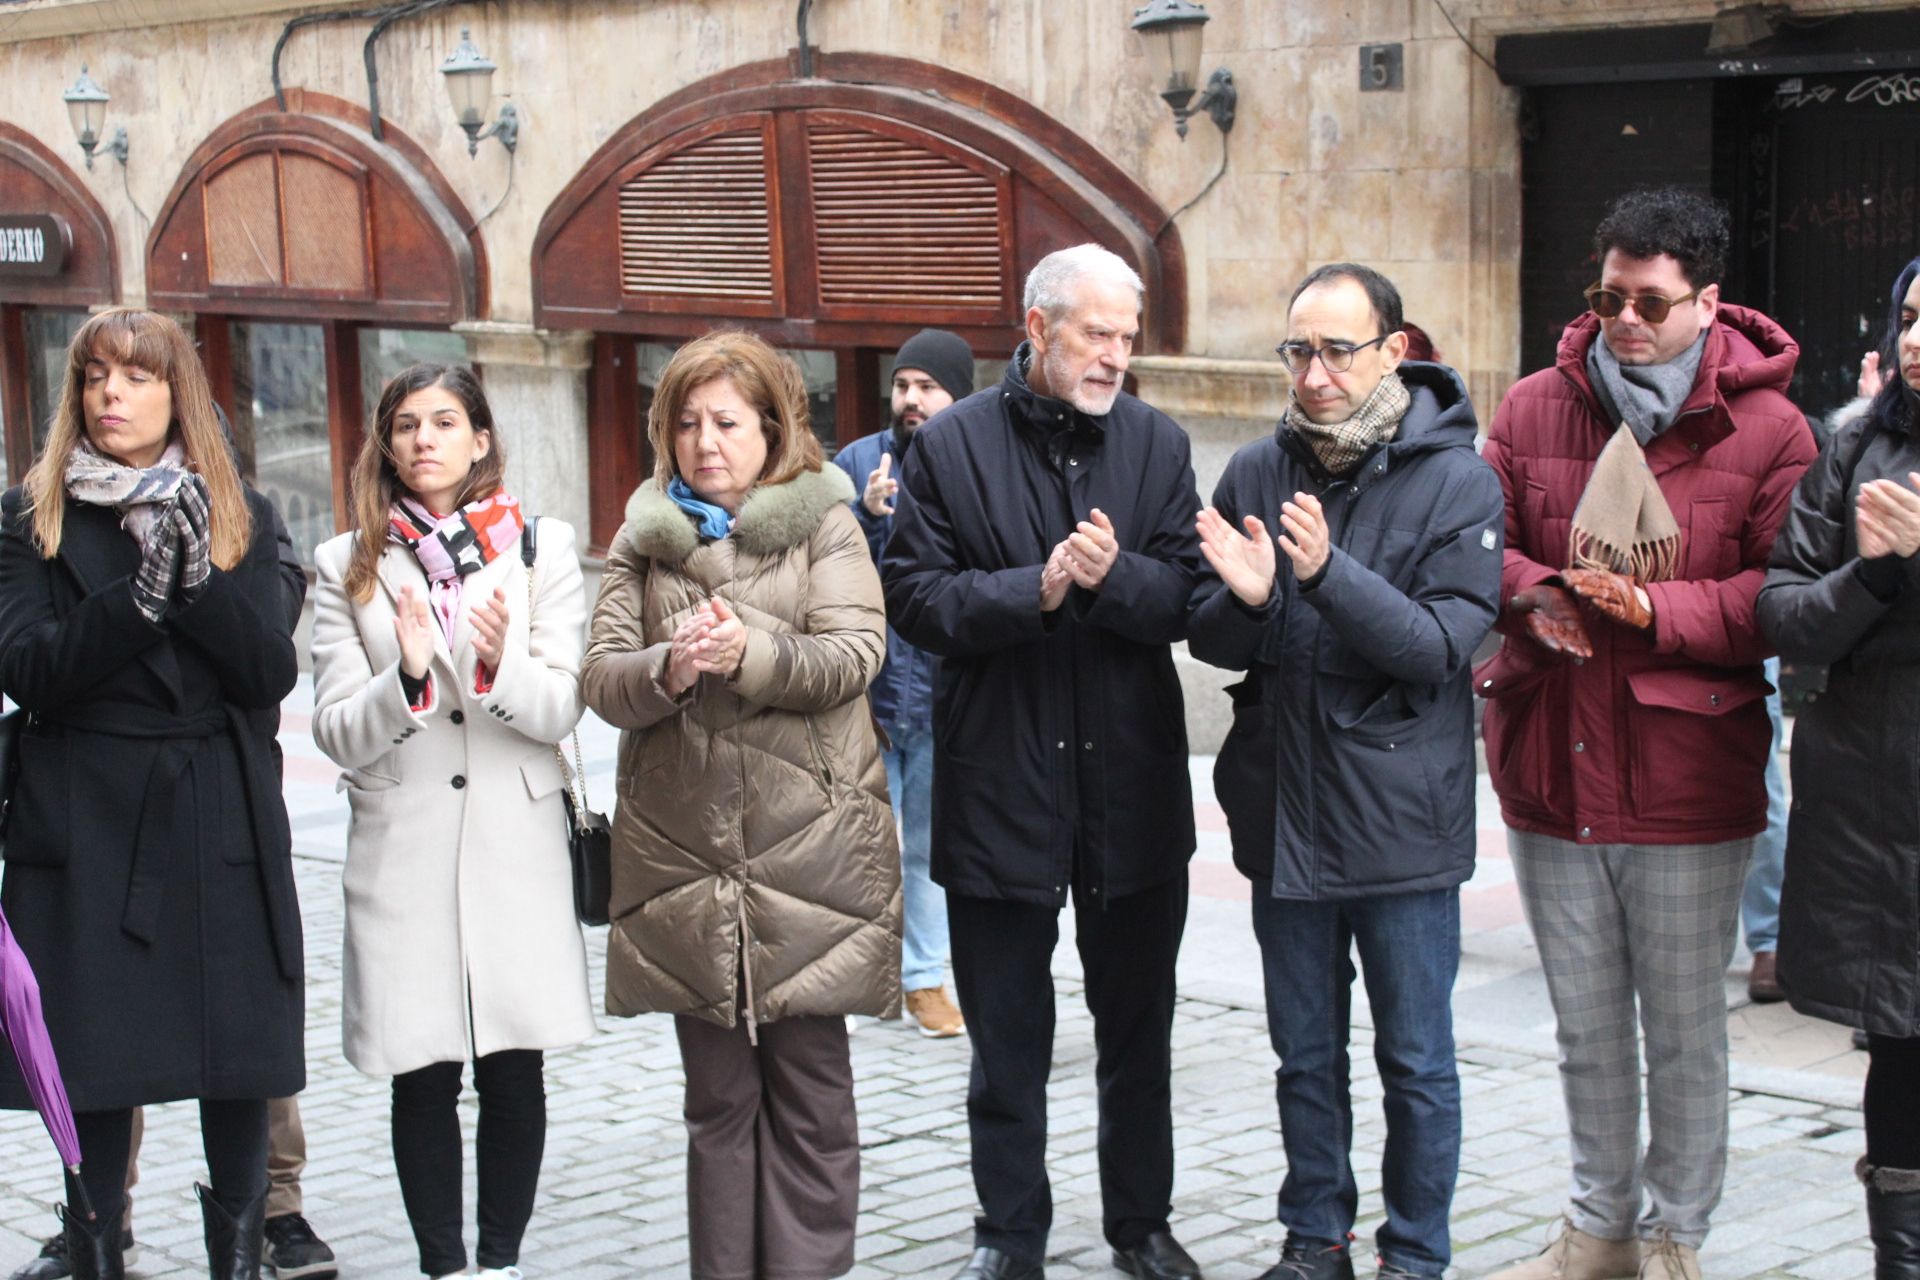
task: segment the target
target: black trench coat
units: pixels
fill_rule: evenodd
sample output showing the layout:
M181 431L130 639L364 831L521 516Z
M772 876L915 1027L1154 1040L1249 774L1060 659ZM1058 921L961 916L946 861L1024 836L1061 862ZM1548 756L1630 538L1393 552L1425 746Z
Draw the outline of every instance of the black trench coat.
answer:
M8 818L0 901L40 981L51 1036L75 1110L99 1111L186 1098L241 1099L291 1096L304 1084L302 937L272 733L273 713L298 676L269 502L249 492L254 532L248 554L230 573L215 568L203 595L154 626L135 608L129 586L139 552L111 509L68 502L60 554L49 562L36 552L20 488L0 499L0 693L34 714L22 739L20 772ZM10 1055L0 1054L0 1107L31 1105Z
M1837 430L1800 482L1777 540L1756 608L1759 624L1788 662L1831 665L1825 690L1796 717L1791 750L1792 797L1780 918L1779 970L1782 984L1797 1011L1894 1038L1920 1036L1920 765L1920 558L1863 562L1858 555L1854 515L1859 487L1875 478L1901 482L1920 465L1920 440L1901 426L1879 429L1861 453L1862 420Z

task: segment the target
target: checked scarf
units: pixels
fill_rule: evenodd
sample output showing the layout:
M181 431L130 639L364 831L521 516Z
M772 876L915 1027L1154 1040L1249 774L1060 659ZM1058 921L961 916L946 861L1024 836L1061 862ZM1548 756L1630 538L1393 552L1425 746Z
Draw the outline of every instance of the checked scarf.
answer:
M524 529L524 516L518 500L503 490L469 504L444 517L435 515L415 498L401 497L390 509L389 540L411 549L429 580L429 603L450 648L462 598L463 580L515 546Z
M1286 424L1301 437L1332 477L1345 477L1374 445L1393 439L1402 420L1411 406L1411 395L1397 373L1386 374L1369 398L1347 419L1339 423L1322 424L1311 421L1290 392Z

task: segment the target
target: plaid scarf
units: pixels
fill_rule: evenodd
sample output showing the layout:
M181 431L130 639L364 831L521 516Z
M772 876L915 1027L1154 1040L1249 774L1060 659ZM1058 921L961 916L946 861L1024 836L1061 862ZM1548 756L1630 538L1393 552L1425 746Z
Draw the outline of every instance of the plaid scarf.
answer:
M1631 422L1623 421L1601 452L1572 518L1568 563L1571 568L1598 569L1628 575L1642 584L1672 579L1679 573L1682 533L1651 471Z
M429 580L429 602L451 650L465 579L516 545L524 529L524 515L517 500L503 490L466 505L447 516L436 516L415 498L403 496L390 507L389 540L407 547L415 556Z
M1353 415L1341 422L1325 424L1313 422L1301 408L1296 397L1291 392L1285 421L1306 443L1330 474L1337 477L1346 475L1374 445L1393 439L1400 423L1411 406L1411 395L1396 372L1384 376L1374 391Z

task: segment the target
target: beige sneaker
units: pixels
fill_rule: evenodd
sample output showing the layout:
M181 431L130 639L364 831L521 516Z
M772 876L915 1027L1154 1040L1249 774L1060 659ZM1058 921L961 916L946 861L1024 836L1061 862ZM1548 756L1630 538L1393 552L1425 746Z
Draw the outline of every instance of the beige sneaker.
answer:
M904 1000L907 1014L918 1024L922 1035L931 1038L949 1038L964 1034L965 1025L961 1014L942 986L905 992Z
M1638 1275L1638 1280L1703 1280L1697 1249L1672 1240L1663 1230L1658 1236L1645 1242L1644 1261Z
M1636 1280L1641 1275L1639 1242L1635 1240L1609 1241L1581 1231L1563 1217L1559 1234L1540 1255L1494 1274L1489 1280Z

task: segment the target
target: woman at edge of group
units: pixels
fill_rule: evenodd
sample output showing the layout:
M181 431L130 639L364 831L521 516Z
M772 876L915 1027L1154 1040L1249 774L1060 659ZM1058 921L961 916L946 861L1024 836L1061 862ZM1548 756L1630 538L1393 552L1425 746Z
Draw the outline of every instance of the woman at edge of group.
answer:
M1866 1151L1856 1170L1865 1186L1877 1280L1920 1280L1920 923L1920 793L1912 777L1920 741L1920 539L1920 258L1913 259L1896 279L1879 368L1891 371L1863 415L1838 428L1801 482L1777 540L1757 608L1760 623L1787 661L1831 665L1825 693L1805 706L1796 720L1791 749L1792 788L1778 962L1781 983L1796 1010L1867 1031L1870 1063L1864 1094Z
M532 1212L546 1136L543 1051L579 1044L594 1033L583 942L574 913L562 796L566 778L555 748L582 715L577 675L584 645L585 591L571 527L558 519L538 518L531 589L522 556L525 513L504 487L501 437L474 372L461 366L414 365L388 382L353 470L354 531L329 540L316 551L313 737L341 768L352 811L344 872L343 1051L359 1071L393 1078L392 1137L402 1196L427 1276L465 1275L459 1098L463 1065L471 1058L480 1108L477 1147L480 1276L517 1279L521 1239Z
M122 1206L134 1107L197 1098L211 1186L199 1188L210 1274L218 1280L258 1278L267 1182L267 1099L295 1095L304 1085L302 938L287 821L267 723L298 678L270 506L239 477L192 343L176 323L153 312L119 308L90 317L71 341L59 407L38 461L0 507L0 690L30 713L7 831L4 907L37 977L84 1154L82 1177L95 1220L62 1210L73 1274L85 1280L122 1277ZM10 1055L0 1055L0 1106L32 1106Z
M661 374L649 418L656 474L630 497L594 610L583 680L587 703L621 731L607 987L609 1013L672 1012L685 1071L691 1271L696 1280L827 1280L852 1268L860 1160L845 1015L898 1016L901 900L896 835L866 691L885 657L884 603L843 471L823 465L798 368L755 336L722 330L682 346Z

